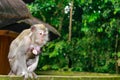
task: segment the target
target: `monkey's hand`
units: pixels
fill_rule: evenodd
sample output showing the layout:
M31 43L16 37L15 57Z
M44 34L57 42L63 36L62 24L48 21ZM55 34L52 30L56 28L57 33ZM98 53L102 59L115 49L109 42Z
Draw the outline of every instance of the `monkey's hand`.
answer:
M30 65L27 67L27 69L29 72L33 72L36 68L39 60L39 56L36 56L35 59L31 59L26 62Z
M35 55L38 55L38 53L36 49L33 49L32 53Z
M36 65L38 64L35 63L31 65L27 68L28 70L28 71L32 72L36 69Z

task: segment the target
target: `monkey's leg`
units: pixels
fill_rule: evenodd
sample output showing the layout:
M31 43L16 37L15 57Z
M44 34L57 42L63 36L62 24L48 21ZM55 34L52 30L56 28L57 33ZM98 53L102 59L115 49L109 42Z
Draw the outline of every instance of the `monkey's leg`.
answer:
M29 59L27 62L27 64L28 68L27 68L29 72L32 72L33 77L36 78L37 78L37 76L34 72L34 71L36 68L39 60L39 56L37 56L33 59Z
M28 67L26 68L29 70L27 71L33 72L37 67L37 65L39 60L39 56L36 56L35 59L31 59L27 61L28 65L27 63ZM29 66L29 64L30 64L30 65Z
M9 71L8 75L15 75L12 71L11 69L10 72Z

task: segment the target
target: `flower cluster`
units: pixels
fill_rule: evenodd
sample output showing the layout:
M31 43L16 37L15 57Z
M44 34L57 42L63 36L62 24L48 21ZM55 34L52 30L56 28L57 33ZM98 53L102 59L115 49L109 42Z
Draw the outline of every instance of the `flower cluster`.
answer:
M66 7L65 5L64 11L66 15L69 11L70 12L71 3L69 3Z

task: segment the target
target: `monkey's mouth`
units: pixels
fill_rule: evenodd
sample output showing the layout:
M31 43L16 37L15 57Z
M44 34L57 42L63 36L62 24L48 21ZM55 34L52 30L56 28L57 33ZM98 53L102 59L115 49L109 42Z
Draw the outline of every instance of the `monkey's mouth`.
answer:
M44 40L40 40L39 42L37 39L35 43L41 47L44 45L45 45L46 42Z

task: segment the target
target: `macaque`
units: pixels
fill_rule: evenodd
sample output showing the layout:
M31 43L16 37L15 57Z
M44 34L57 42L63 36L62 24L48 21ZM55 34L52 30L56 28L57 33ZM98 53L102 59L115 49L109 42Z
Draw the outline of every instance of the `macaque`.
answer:
M48 29L42 24L36 24L32 25L30 29L27 29L22 32L15 40L13 40L10 46L10 48L8 56L9 61L11 69L10 73L8 74L11 75L15 75L24 76L25 79L30 77L31 78L36 78L37 76L34 72L35 68L36 69L39 59L39 53L41 53L41 47L42 47L47 43L48 39Z

